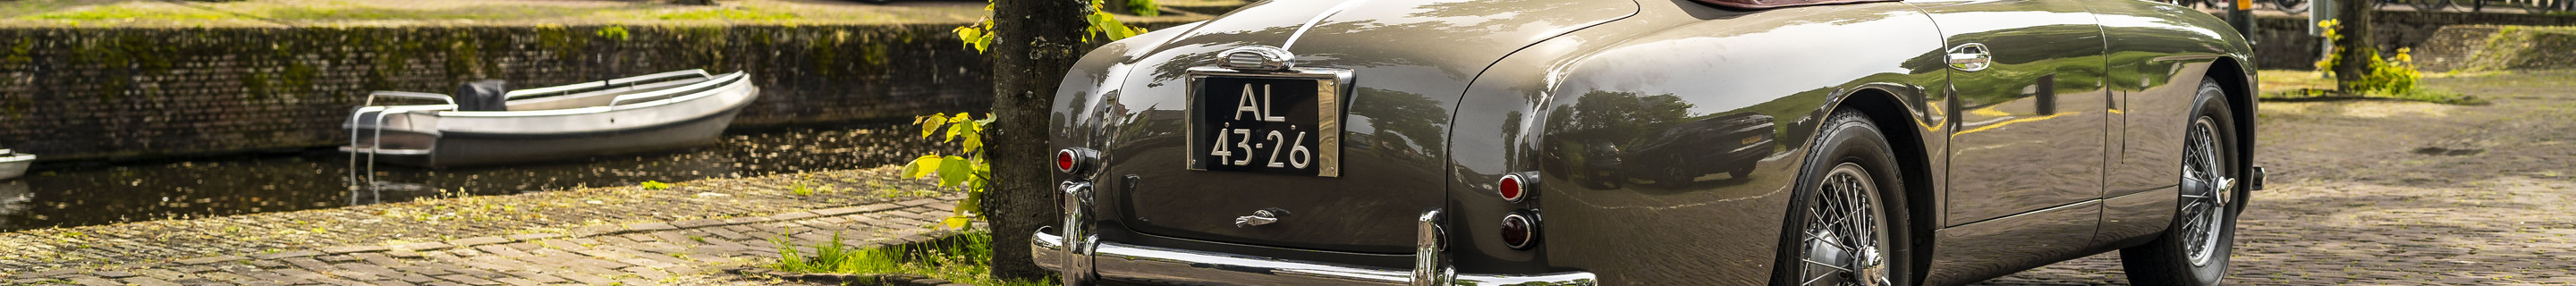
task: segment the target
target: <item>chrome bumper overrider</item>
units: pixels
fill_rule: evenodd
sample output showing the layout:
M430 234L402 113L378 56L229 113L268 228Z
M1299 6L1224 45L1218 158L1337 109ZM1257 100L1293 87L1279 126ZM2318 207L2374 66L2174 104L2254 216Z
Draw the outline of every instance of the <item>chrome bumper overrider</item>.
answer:
M1035 262L1045 268L1059 272L1067 286L1083 286L1102 279L1161 284L1199 285L1595 285L1598 281L1590 272L1569 272L1532 275L1456 273L1444 255L1445 239L1438 224L1442 215L1440 210L1427 210L1417 222L1419 227L1414 269L1400 269L1290 260L1225 253L1177 249L1098 241L1089 217L1091 186L1087 183L1069 182L1062 185L1066 220L1059 230L1038 229L1030 241Z

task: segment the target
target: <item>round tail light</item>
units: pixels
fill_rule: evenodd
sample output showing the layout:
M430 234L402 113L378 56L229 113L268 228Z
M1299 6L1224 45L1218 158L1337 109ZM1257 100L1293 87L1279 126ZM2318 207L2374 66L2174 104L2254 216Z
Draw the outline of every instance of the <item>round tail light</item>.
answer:
M1505 216L1501 228L1501 236L1505 245L1515 249L1526 249L1533 245L1537 237L1537 222L1528 215L1520 213L1513 213Z
M1077 164L1073 150L1067 149L1057 153L1055 157L1055 168L1061 172L1071 173Z
M1517 202L1525 198L1529 189L1528 180L1524 178L1519 174L1507 174L1500 179L1497 184L1497 190L1501 198L1507 201L1513 202Z
M1096 152L1083 148L1065 148L1056 153L1054 160L1054 166L1056 170L1069 174L1080 174L1085 171L1089 165L1091 160L1096 156Z

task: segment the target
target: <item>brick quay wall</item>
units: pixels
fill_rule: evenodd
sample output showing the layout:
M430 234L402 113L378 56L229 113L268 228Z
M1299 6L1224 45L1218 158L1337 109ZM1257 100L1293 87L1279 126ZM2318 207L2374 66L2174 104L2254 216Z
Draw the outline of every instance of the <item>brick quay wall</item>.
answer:
M2435 33L2445 26L2466 25L2576 26L2576 16L2492 13L2392 11L2376 12L2373 28L2374 38L2383 54L2392 56L2400 48L2411 48L2418 53L2425 52L2427 45L2458 44L2454 43L2432 43ZM2309 20L2303 16L2263 16L2256 19L2256 34L2250 38L2255 44L2257 66L2264 69L2287 69L2314 70L2314 62L2320 59L2323 37L2309 35ZM2495 10L2518 9L2510 7L2488 7Z
M985 57L960 44L948 23L909 25L361 27L236 28L0 28L0 146L40 155L43 160L117 160L301 150L344 145L348 136L339 127L368 91L384 90L450 93L462 82L479 79L506 79L510 88L533 88L692 68L718 73L748 71L763 94L733 123L737 128L901 119L934 112L979 111L989 104L989 70ZM1145 27L1163 27L1179 23L1135 23Z

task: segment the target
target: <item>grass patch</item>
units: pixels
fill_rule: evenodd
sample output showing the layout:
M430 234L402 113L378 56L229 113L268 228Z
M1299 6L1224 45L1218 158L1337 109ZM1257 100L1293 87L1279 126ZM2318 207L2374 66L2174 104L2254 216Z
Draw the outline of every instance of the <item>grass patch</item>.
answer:
M760 9L712 9L664 13L659 14L654 17L663 20L787 20L802 19L800 15L790 12L777 12L759 11Z
M86 8L37 14L24 17L29 19L91 21L140 19L141 20L213 20L237 18L227 14L207 11L187 9L144 9L122 6L97 6Z
M2419 84L2403 91L2395 92L2376 91L2359 94L2350 94L2335 90L2337 84L2335 80L2324 76L2321 72L2297 70L2272 70L2261 72L2258 77L2261 82L2260 100L2292 100L2389 99L2460 105L2486 104L2487 100L2473 96L2442 89L2429 87ZM2437 74L2429 77L2479 76L2483 74Z
M832 241L806 245L815 250L811 253L800 251L784 237L770 240L778 247L782 259L768 268L782 271L811 273L841 273L864 274L892 273L915 274L966 284L991 286L1033 286L1056 285L1050 281L1002 280L991 277L989 264L992 239L987 231L970 231L948 237L918 244L896 245L868 248L852 248L844 244L839 233L834 234Z

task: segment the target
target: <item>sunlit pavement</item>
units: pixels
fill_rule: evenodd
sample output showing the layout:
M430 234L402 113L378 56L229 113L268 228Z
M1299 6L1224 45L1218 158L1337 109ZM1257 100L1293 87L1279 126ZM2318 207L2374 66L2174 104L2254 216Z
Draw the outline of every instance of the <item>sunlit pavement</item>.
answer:
M2228 284L2245 285L2576 285L2576 239L2576 221L2568 218L2576 209L2576 162L2576 93L2576 71L2535 71L2492 76L2426 79L2429 85L2493 100L2492 105L2464 106L2395 101L2263 102L2257 163L2271 168L2270 189L2254 192L2250 208L2242 214ZM2116 252L2065 262L1988 281L1980 285L2127 285Z

